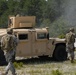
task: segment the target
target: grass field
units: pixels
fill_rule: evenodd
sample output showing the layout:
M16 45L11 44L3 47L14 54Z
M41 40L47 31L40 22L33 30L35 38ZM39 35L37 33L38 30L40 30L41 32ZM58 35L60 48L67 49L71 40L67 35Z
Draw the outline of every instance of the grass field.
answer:
M68 60L61 62L57 62L53 60L50 58L43 59L39 58L41 59L37 58L31 58L33 59L20 60L16 62L15 61L15 65L16 71L18 75L76 75L76 61L75 59L75 63L72 63ZM4 73L4 70L5 66L1 66L0 69L1 73L3 71ZM9 71L9 75L12 75L10 73Z

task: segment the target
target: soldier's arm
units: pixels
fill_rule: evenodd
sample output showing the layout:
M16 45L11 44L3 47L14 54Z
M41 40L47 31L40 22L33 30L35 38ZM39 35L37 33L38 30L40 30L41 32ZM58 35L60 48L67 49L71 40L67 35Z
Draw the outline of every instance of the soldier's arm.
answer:
M18 43L19 42L17 37L15 35L14 37L14 42L17 47Z
M1 49L3 49L4 45L4 35L1 39Z

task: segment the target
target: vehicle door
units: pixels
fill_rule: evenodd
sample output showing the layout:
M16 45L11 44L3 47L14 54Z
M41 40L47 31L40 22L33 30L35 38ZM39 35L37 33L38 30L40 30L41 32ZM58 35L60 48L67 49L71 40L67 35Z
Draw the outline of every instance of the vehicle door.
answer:
M47 51L47 41L48 41L47 37L47 33L45 32L36 32L35 35L36 35L35 40L33 43L33 51L34 55L41 56L42 55L46 55Z
M18 46L17 49L17 56L21 56L25 57L28 56L26 57L30 56L31 52L31 48L32 50L31 45L31 40L30 42L31 38L31 32L27 31L23 32L19 31L21 32L18 32L17 36L19 40Z

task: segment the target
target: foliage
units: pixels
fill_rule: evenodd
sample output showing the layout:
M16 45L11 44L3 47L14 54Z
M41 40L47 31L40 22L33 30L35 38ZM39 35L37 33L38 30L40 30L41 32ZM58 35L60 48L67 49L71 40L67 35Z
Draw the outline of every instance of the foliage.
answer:
M23 67L23 63L21 61L20 63L14 62L15 69L16 68L18 68L19 69Z
M49 28L50 37L58 37L63 34L65 35L69 27L68 26L68 22L66 22L63 18L63 16L60 17L56 20L54 22L50 22L50 20L48 19L44 20L41 25L40 27L44 27L48 26Z
M8 25L8 16L11 15L16 15L18 14L26 16L27 15L36 16L36 20L37 24L36 22L37 25L35 26L40 27L49 27L49 31L51 36L57 36L63 33L65 33L66 29L68 28L67 25L66 21L64 21L65 19L63 15L64 12L65 14L65 7L67 3L67 1L65 0L46 0L48 1L44 0L0 0L0 26L1 28L9 26ZM62 18L63 16L63 20Z
M57 37L61 39L65 38L65 36L66 35L62 34Z
M58 69L56 70L52 70L52 75L63 75Z

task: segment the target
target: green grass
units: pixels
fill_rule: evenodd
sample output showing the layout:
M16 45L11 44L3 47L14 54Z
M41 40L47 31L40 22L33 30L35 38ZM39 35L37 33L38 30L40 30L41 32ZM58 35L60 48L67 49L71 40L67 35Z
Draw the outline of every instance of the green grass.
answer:
M37 61L39 60L33 61L31 60L30 62L24 61L26 62L14 62L14 66L15 66L17 74L20 75L76 75L76 59L74 63L72 63L68 60L61 62L57 62L49 60L51 61L49 61L47 60L43 62L42 60ZM1 68L0 66L0 70L1 70L6 67L4 66Z
M23 67L23 63L21 61L20 63L14 62L15 69L16 68L18 68L19 69Z
M50 75L63 75L58 69L56 70L52 70L52 74Z

